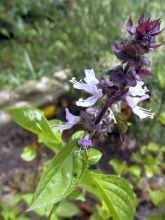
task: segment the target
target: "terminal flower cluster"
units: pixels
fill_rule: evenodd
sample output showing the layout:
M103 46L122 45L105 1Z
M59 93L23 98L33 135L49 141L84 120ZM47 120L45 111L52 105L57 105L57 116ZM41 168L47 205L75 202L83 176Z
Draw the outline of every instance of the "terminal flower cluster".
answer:
M150 98L150 93L146 86L144 85L143 78L152 75L151 71L147 68L150 66L150 59L145 55L150 52L154 52L157 47L156 38L162 31L160 29L160 19L155 20L145 19L143 14L138 21L138 25L134 28L131 17L127 23L127 30L131 37L131 39L118 43L114 43L112 46L112 50L117 57L121 62L121 64L109 70L98 80L93 69L85 69L85 77L78 82L74 77L70 81L75 89L82 90L88 94L88 97L84 99L82 98L76 101L76 105L81 107L85 110L80 110L80 116L75 116L71 114L68 108L65 109L67 122L61 125L56 126L54 129L63 131L64 130L69 129L79 122L85 132L85 135L78 142L79 145L84 148L92 147L92 140L94 136L98 134L102 137L112 130L114 123L120 123L120 120L127 124L126 118L122 112L121 107L121 103L127 103L128 107L131 108L132 112L141 119L148 118L153 119L154 113L149 109L142 108L139 104L143 101Z

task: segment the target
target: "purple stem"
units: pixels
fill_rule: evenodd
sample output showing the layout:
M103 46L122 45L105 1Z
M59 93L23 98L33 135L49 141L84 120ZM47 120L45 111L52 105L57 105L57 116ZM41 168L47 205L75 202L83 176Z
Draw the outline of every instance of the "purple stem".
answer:
M98 115L95 122L95 125L98 125L101 121L103 117L106 113L111 104L111 102L110 101L106 101L106 102L100 113Z
M103 117L106 113L108 109L111 105L112 104L110 100L107 100L105 103L105 104L100 112L97 117L95 121L95 125L98 125L101 121ZM94 136L96 132L97 128L90 134L90 135L91 140Z

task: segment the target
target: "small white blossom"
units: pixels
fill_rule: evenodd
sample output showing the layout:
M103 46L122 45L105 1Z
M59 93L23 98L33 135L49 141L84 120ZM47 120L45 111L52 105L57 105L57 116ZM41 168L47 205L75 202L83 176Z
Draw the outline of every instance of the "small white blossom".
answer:
M137 81L137 85L134 87L130 87L127 96L125 98L128 104L132 109L133 113L139 116L140 119L149 118L153 119L153 118L155 114L156 113L152 113L151 110L148 110L143 108L137 105L140 103L140 102L149 98L149 95L145 93L149 91L145 86L143 89L144 82L140 81Z
M73 85L73 86L75 89L84 90L88 93L92 95L88 98L84 100L85 99L80 98L76 103L77 106L87 107L91 106L96 103L97 100L103 96L102 89L98 89L96 85L100 83L99 82L95 76L94 70L92 68L91 70L87 69L86 71L85 69L85 77L84 79L85 83L81 80L79 83L75 78L71 78L73 79L69 81L74 84Z

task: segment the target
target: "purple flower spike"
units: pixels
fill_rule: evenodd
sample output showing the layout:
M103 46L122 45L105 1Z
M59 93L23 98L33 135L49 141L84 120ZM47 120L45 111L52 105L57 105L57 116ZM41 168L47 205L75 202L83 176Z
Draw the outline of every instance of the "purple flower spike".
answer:
M85 83L81 82L83 81L78 82L75 78L71 78L73 79L69 81L73 83L73 87L76 89L80 90L84 90L90 94L93 94L90 97L84 100L85 99L80 98L76 103L77 106L87 107L91 106L95 104L97 100L103 96L102 89L96 87L98 86L95 86L99 84L99 82L95 76L94 70L92 68L91 70L87 69L86 71L85 69L85 75L86 75L84 79Z
M56 126L52 129L56 130L60 130L61 131L69 129L79 122L80 121L80 117L79 116L75 116L70 113L68 108L65 108L66 116L66 118L67 122L61 125Z
M78 142L79 145L84 148L92 147L92 143L91 138L90 140L88 135L84 136L86 137L81 138Z

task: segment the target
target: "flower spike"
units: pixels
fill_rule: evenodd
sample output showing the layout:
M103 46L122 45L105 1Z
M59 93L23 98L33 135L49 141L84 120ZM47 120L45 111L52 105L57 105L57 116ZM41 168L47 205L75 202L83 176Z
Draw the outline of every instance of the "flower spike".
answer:
M127 119L122 111L122 101L126 102L131 109L133 113L141 119L150 118L152 120L155 114L149 110L139 106L142 102L150 98L150 93L142 80L143 77L150 76L152 75L151 71L147 69L150 65L150 60L145 53L154 52L157 47L161 46L164 42L161 44L156 44L156 37L165 29L160 30L161 19L157 19L153 20L149 18L145 19L144 13L139 18L137 26L134 27L131 17L128 19L126 27L128 32L131 36L131 39L126 40L119 43L112 43L112 50L121 63L111 69L103 76L98 80L93 69L85 69L85 78L77 82L76 78L72 78L70 81L75 89L86 91L90 95L87 99L80 98L76 101L76 105L86 108L85 110L80 110L80 116L75 116L70 113L68 108L65 109L66 115L66 121L64 124L55 126L54 129L62 131L70 128L79 122L85 132L85 136L79 139L77 143L80 147L86 150L94 144L92 139L95 135L99 135L100 138L104 137L107 133L112 131L112 127L116 122L118 125L120 134L123 135L127 129ZM105 105L94 106L96 102L101 100ZM120 124L122 121L122 127Z

